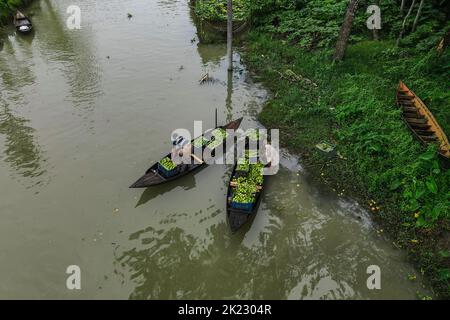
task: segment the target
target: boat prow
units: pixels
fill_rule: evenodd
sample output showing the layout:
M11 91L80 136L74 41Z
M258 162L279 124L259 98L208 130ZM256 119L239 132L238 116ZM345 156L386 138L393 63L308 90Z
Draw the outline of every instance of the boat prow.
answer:
M130 188L144 188L150 186L157 185L161 183L165 182L165 179L156 172L154 172L150 171L140 178L129 187Z

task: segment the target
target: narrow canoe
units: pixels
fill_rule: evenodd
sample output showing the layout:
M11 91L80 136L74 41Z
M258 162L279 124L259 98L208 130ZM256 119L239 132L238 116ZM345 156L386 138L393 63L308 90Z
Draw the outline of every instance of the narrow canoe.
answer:
M23 33L29 33L32 29L33 27L30 19L21 12L19 11L18 10L14 16L14 22L13 20L14 26L15 26L17 31Z
M193 162L192 164L189 164L183 168L183 170L179 172L175 175L171 177L167 178L161 175L158 171L158 163L156 163L149 168L142 177L130 186L130 188L146 188L152 186L157 185L171 181L182 177L196 170L206 166L208 164L204 163ZM218 128L229 129L235 130L239 128L243 118L239 118L223 126L219 126ZM170 153L161 159L167 157L171 158L171 153ZM195 139L190 142L192 146L192 144Z
M232 200L232 192L234 187L232 185L233 178L235 177L237 165L235 165L228 186L227 192L226 209L228 221L232 233L237 232L240 228L256 215L262 198L263 191L267 181L267 175L263 176L263 182L259 190L257 191L252 209L249 211L237 209L231 206Z
M397 104L403 111L402 115L405 122L414 135L422 144L427 145L430 143L434 143L438 145L439 149L439 154L446 162L450 162L450 144L446 135L430 111L419 97L412 91L400 80L397 91Z

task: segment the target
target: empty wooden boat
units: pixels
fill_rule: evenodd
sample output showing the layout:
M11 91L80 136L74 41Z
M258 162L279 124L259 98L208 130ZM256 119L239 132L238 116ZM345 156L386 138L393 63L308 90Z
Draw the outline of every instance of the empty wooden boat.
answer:
M15 26L17 31L21 33L30 33L33 27L30 19L21 12L19 11L18 10L14 16L14 22L13 20L14 26Z
M193 155L195 161L190 164L180 165L167 168L163 166L164 161L169 162L171 158L171 152L158 162L153 165L147 170L143 176L130 186L130 188L144 188L168 182L177 179L190 173L207 165L207 164L200 159L196 159ZM220 128L225 130L229 129L234 130L238 129L242 121L242 117L223 126L217 127L216 129ZM202 136L192 140L190 144L192 147L192 154L194 154L195 140L204 137ZM202 143L201 148L204 149L207 145ZM210 143L215 141L207 141Z
M441 158L445 160L445 162L450 163L450 144L446 135L430 111L419 97L416 96L414 92L409 89L401 80L397 90L397 104L403 111L402 115L405 122L418 140L425 145L432 143L437 144L439 149L438 151Z

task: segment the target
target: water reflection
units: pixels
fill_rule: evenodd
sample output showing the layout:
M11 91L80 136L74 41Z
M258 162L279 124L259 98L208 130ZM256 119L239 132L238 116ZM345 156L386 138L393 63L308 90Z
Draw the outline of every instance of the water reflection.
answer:
M220 64L223 57L225 56L226 52L226 46L222 45L216 45L204 44L200 41L197 45L197 50L201 58L202 64L206 66L206 65L210 64L216 66Z
M102 73L100 66L95 55L92 51L93 46L91 36L85 33L87 28L72 31L66 28L63 17L54 6L52 0L45 0L40 2L40 23L45 25L45 32L39 32L38 35L40 48L49 62L58 62L58 68L64 75L70 87L70 101L77 107L89 110L93 109L95 104L95 99L102 95L101 79Z
M148 188L145 189L135 207L138 207L145 204L151 200L159 196L169 192L179 187L183 188L183 190L190 190L196 186L194 174L189 174L184 177L180 179L157 186Z
M2 108L0 111L0 134L5 135L5 146L3 150L4 155L3 159L8 163L22 176L28 178L35 178L44 174L46 170L42 168L42 163L46 161L43 157L39 146L35 141L34 135L35 130L28 125L29 121L19 116L15 116L6 102L1 101ZM36 184L42 183L41 181L37 181Z
M201 240L177 227L167 230L150 227L130 235L130 241L135 242L136 246L117 255L116 267L130 273L130 278L136 285L129 298L133 299L268 299L312 297L333 298L345 298L354 297L355 293L348 284L345 276L340 278L337 273L333 275L332 263L323 265L317 263L323 259L327 260L327 256L319 251L315 253L295 245L302 234L283 228L277 235L267 232L257 233L258 244L248 247L243 244L243 235L230 237L226 224L213 225L208 232L213 240L213 244L205 246ZM348 278L355 274L349 269ZM353 249L348 254L356 254ZM330 280L335 284L330 287ZM287 236L280 237L281 233Z
M34 136L35 130L29 124L29 120L16 114L10 104L14 103L14 110L27 104L21 88L34 84L35 76L32 70L33 64L27 59L30 54L29 44L23 45L21 50L16 50L12 41L6 36L5 50L8 55L0 55L0 91L2 95L0 98L0 134L5 137L5 145L3 149L3 158L5 162L9 163L16 172L21 176L27 178L33 178L30 186L42 183L42 179L35 179L47 173L42 164L47 161L43 156L41 149ZM29 181L25 184L30 185Z
M35 29L32 29L29 33L25 34L21 34L17 32L16 31L16 35L18 43L26 43L28 47L30 46L32 42L35 37Z
M133 282L135 286L129 298L136 299L318 299L414 298L415 289L397 290L405 285L408 266L403 265L396 260L384 240L373 237L372 227L364 210L328 191L321 191L307 182L298 163L284 154L282 160L290 170L283 166L277 175L270 178L258 212L253 221L235 235L231 235L225 218L205 225L201 223L215 216L226 217L222 206L192 213L171 213L163 216L159 222L131 234L128 241L121 251L115 251L115 266L117 274L122 274L126 282ZM383 292L375 292L367 289L365 284L367 279L366 268L370 264L380 265L385 271ZM225 188L230 170L226 170L222 175ZM195 231L185 226L187 220L195 226ZM364 219L356 218L364 215Z
M232 121L233 113L232 94L233 96L233 72L227 72L227 94L225 103L227 112L227 122Z

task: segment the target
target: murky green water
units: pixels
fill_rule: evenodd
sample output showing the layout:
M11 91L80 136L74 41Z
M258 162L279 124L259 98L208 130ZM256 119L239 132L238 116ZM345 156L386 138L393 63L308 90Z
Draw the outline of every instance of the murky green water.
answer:
M206 126L213 126L215 108L219 109L219 122L244 115L243 127L254 126L255 116L266 96L264 89L252 80L236 54L237 67L232 77L227 77L223 45L199 45L194 24L186 1L140 1L136 0L82 1L82 29L72 31L65 28L66 9L73 1L38 0L26 11L31 13L36 32L26 37L16 35L11 28L1 29L0 79L0 298L272 298L276 299L329 298L415 298L417 291L426 293L419 274L405 260L405 256L378 233L366 211L350 200L343 199L325 187L312 183L294 156L284 153L280 173L271 178L254 223L235 235L230 234L225 215L225 196L230 167L213 166L173 183L145 190L132 190L127 187L166 152L170 145L169 134L176 128L193 128L193 120L203 120ZM80 265L82 274L82 291L66 290L66 267L73 264ZM366 267L377 264L381 269L382 290L369 290L366 285ZM218 81L200 86L198 81L206 71ZM416 282L406 279L411 274L418 275ZM127 17L128 11L134 15L130 21Z

